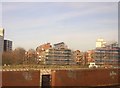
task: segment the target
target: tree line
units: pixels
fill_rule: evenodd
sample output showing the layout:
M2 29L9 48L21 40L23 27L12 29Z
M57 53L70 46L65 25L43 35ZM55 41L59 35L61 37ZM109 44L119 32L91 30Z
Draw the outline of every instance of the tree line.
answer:
M2 65L15 65L28 64L29 62L25 63L26 60L30 61L32 62L31 63L36 62L35 61L34 62L35 58L31 56L30 58L26 57L25 52L27 51L23 48L19 47L20 48L17 48L12 51L7 52L3 52L2 57ZM28 59L29 59L30 60L28 60ZM32 59L33 60L31 60L31 59Z

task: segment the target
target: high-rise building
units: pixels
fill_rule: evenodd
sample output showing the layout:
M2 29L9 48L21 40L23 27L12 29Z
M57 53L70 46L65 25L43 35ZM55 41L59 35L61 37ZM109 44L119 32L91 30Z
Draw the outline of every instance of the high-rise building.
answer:
M4 37L4 29L2 28L0 28L0 52L4 51L3 50Z
M2 28L0 28L0 66L2 63L2 55L3 49L4 37L4 29Z
M4 51L7 52L12 51L12 41L8 40L4 40Z

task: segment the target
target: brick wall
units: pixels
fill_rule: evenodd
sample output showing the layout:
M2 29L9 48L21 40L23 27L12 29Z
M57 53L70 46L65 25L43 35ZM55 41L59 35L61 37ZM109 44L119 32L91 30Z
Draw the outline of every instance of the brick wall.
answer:
M53 86L106 86L113 85L117 85L119 84L120 86L120 68L118 72L118 69L82 69L80 70L60 70L52 71L52 76L51 74L52 79L51 84Z
M40 71L3 71L2 74L2 86L39 86L40 84L40 78L39 80L40 75Z

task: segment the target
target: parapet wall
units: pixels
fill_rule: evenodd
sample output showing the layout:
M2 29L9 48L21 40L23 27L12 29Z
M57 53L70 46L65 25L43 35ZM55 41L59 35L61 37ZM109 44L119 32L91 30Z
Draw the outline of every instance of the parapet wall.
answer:
M40 71L36 71L32 70L33 71L3 71L2 74L2 86L40 86L40 77L39 79L40 75Z
M114 68L107 69L103 68L105 69L91 69L87 68L89 69L69 69L53 70L49 69L35 70L20 70L22 71L16 70L6 70L2 71L2 86L37 86L35 87L43 86L41 85L43 81L42 81L44 77L41 75L50 75L50 79L44 79L44 83L45 81L47 85L47 82L50 83L50 86L81 86L109 86L120 85L120 69L112 69Z
M51 73L52 80L51 83L52 86L107 86L120 85L120 68L119 70L117 69L81 69L79 70L53 70Z

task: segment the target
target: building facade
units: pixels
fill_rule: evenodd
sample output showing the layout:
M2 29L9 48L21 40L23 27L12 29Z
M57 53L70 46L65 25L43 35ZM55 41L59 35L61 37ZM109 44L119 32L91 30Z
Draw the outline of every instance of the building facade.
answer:
M43 44L37 47L36 49L37 59L37 63L39 64L42 63L40 64L45 64L45 51L52 48L52 45L49 43L45 43L47 44Z
M74 64L74 61L72 57L72 51L69 49L67 47L64 42L59 42L61 43L54 44L52 48L52 45L50 43L44 44L36 48L38 49L36 49L38 57L36 58L39 58L39 62L43 62L43 64L47 64L54 65L52 64L57 65L63 65Z
M53 49L55 48L46 50L45 55L45 64L51 64L62 65L66 65L73 64L73 62L72 53L70 49Z
M4 38L3 36L0 36L0 52L3 52L3 50Z
M95 62L94 58L95 52L95 50L88 50L87 53L87 58L86 56L87 64L90 64L91 62Z
M25 55L24 62L22 63L27 64L32 64L36 63L36 59L37 55L35 50L33 49L29 49L29 50L25 52Z
M4 38L4 29L2 28L0 28L0 65L2 65L2 54L3 50Z
M4 51L7 52L12 51L12 41L8 40L4 40Z
M97 38L96 44L96 48L98 48L105 47L106 41L105 43L104 39L100 38L98 40Z
M66 46L64 42L59 42L61 43L54 44L54 48L57 49L67 49L68 48L67 45Z
M53 48L51 49L46 50L45 54L46 54L45 58L46 64L51 64L62 65L66 65L75 64L75 62L72 56L72 51L69 49L68 49L67 45L63 42L59 42L61 43L54 44Z
M95 58L95 63L99 65L104 65L108 66L106 65L114 66L118 66L120 62L120 48L116 42L111 44L107 45L107 43L105 47L97 48L95 50L95 55L94 60Z
M76 64L83 65L84 63L83 52L79 51L81 50L75 50L77 51L73 51L73 58Z
M4 38L4 29L2 28L0 28L0 52L4 51L3 50Z

